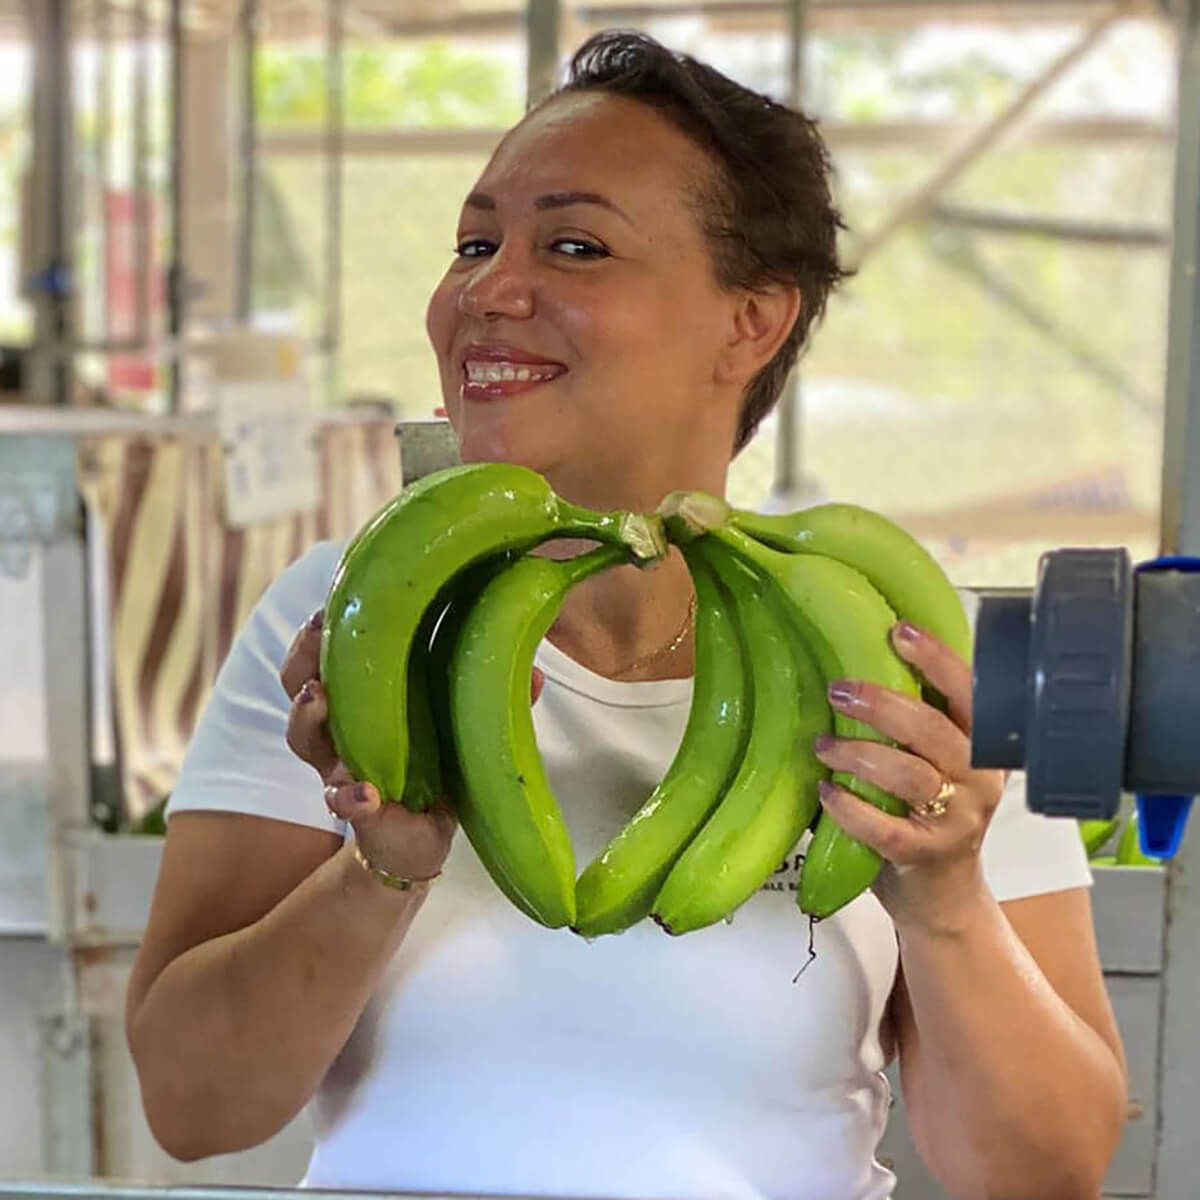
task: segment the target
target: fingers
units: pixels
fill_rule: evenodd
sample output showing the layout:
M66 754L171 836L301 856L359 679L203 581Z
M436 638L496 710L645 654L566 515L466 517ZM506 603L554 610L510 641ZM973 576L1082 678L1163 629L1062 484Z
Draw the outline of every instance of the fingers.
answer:
M970 740L953 719L915 697L863 681L839 680L830 685L829 702L836 710L853 719L870 725L873 729L929 762L944 775L957 779L970 770Z
M903 750L876 742L822 736L814 746L814 753L820 761L835 771L846 772L873 783L912 806L924 805L938 794L944 778L929 762Z
M829 781L821 781L819 788L821 806L830 818L849 835L875 850L886 860L898 865L906 865L920 859L927 848L927 839L919 825L920 819L914 812L905 817L896 817L884 812L844 788Z
M306 680L318 677L323 610L317 610L296 634L287 652L280 670L281 683L290 699L295 699Z
M328 707L327 699L321 684L314 678L309 678L302 685L292 703L288 718L286 739L288 745L297 756L314 767L323 779L328 779L340 763L327 727Z
M379 812L382 806L378 790L372 785L350 779L343 766L339 763L325 785L324 796L326 807L332 816L356 824L366 820Z
M545 679L544 674L539 668L534 667L532 672L531 685L531 705L537 703L543 688Z
M969 664L957 653L933 635L906 622L898 622L892 629L892 645L903 659L918 670L925 680L946 697L949 717L958 728L966 734L970 733L973 718L972 673Z

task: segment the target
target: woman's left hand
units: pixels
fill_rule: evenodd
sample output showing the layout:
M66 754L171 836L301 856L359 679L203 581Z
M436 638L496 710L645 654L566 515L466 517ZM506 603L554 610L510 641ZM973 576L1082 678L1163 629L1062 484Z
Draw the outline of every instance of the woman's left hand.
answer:
M816 754L825 765L876 784L909 805L907 817L891 816L831 782L821 784L821 801L830 819L883 856L885 864L872 888L899 928L951 928L984 888L980 857L984 835L1002 795L1007 772L971 768L972 674L965 660L933 635L917 629L913 638L905 638L906 622L892 627L892 642L898 654L947 700L947 714L918 698L863 681L841 680L830 685L830 702L837 711L868 724L897 745L832 737ZM937 814L939 792L944 799L944 811ZM845 688L846 699L838 699L839 687Z

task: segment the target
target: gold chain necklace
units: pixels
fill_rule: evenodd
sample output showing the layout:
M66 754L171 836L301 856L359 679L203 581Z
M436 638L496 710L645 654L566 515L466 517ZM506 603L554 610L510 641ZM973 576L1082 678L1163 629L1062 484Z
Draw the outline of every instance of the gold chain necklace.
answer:
M635 659L624 667L610 672L610 678L626 674L666 656L678 648L684 641L691 629L696 611L696 596L694 591L689 599L688 609L682 625L672 640L666 645L646 655Z

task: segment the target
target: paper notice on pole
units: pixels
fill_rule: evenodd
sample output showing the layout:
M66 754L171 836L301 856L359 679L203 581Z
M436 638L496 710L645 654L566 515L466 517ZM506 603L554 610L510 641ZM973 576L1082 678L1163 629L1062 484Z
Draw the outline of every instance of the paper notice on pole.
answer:
M259 521L314 509L318 502L318 464L315 445L316 432L310 392L301 372L289 377L223 380L217 384L218 425L224 456L225 522L238 529Z

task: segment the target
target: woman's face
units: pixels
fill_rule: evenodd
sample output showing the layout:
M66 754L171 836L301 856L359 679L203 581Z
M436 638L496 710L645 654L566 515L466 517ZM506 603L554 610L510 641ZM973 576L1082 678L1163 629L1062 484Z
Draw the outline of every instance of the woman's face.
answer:
M466 461L515 461L543 472L570 497L646 491L645 502L655 504L663 487L712 485L712 464L728 462L743 385L725 380L717 360L730 335L737 299L717 286L708 245L692 202L711 169L704 152L651 109L626 98L587 93L559 97L506 135L463 207L457 231L457 254L428 305L427 330L437 356L445 405Z

